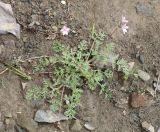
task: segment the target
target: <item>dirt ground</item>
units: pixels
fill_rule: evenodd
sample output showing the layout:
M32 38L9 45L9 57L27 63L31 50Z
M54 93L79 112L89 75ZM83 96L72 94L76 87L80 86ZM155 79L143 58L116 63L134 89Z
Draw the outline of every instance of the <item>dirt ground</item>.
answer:
M156 99L146 93L147 99L145 106L138 108L132 108L128 105L120 104L122 106L116 106L117 102L123 99L127 99L130 93L121 91L122 87L130 91L135 88L144 89L149 86L152 87L152 83L157 73L160 73L160 0L85 0L67 0L67 5L62 5L59 0L2 0L3 2L11 4L16 18L21 27L21 38L17 39L13 36L9 34L5 35L0 35L0 44L4 44L6 51L3 55L8 63L19 58L24 59L36 56L47 55L51 55L51 45L54 39L58 39L70 45L76 46L81 39L86 39L91 24L94 23L97 29L110 34L120 22L122 15L126 16L129 21L129 31L124 36L121 30L117 30L108 41L116 43L116 51L121 56L131 62L135 62L139 68L147 71L152 76L149 82L136 81L136 85L130 85L130 83L124 84L123 86L115 82L112 89L113 95L113 100L107 100L99 96L97 92L91 92L87 90L83 93L81 104L83 106L78 109L79 118L83 122L89 121L96 127L95 132L141 132L146 131L142 129L141 124L144 120L150 123L154 126L156 132L160 126L160 95L158 92ZM37 109L29 102L24 99L24 93L21 84L22 80L11 72L6 72L0 76L0 113L4 115L10 112L15 120L16 118L16 114L20 111L33 119L34 114ZM59 31L65 22L73 30L77 33L73 33L66 37L61 36ZM62 131L55 128L55 125L38 125L38 132L51 132ZM63 130L65 132L73 132L69 129L71 121L62 122ZM33 16L40 24L29 28L28 26L33 20ZM4 66L0 64L0 71L4 70ZM33 81L28 83L32 83L37 80L37 77L33 77ZM12 132L9 126L5 132ZM82 128L81 132L89 132L84 128ZM137 53L141 56L140 60L136 57Z

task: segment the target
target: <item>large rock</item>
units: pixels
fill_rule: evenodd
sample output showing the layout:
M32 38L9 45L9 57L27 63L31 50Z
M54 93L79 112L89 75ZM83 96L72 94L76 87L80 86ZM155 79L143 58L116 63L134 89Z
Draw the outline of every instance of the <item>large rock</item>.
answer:
M68 118L62 114L60 113L53 113L52 111L48 110L47 111L43 110L38 110L35 115L34 120L37 122L54 123L62 120L68 120Z
M150 79L150 75L147 73L141 70L138 70L138 74L139 78L143 80L144 81L148 81Z

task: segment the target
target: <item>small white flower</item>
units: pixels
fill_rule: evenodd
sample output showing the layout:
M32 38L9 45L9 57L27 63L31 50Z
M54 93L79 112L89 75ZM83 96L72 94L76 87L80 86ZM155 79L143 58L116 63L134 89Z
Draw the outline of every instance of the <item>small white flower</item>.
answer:
M68 26L63 26L63 28L59 31L64 35L68 35L69 31L70 33L70 28L66 27Z
M61 4L66 5L66 1L65 0L61 0Z
M127 33L127 29L130 27L127 26L128 20L126 19L127 18L122 15L122 19L121 28L122 28L123 34Z
M122 27L121 27L124 34L127 33L127 29L129 28L126 24L122 24Z

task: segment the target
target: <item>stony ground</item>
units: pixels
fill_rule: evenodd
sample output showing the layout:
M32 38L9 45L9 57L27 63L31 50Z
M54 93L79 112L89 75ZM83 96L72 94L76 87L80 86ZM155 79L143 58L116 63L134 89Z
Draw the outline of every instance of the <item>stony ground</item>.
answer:
M1 0L6 3L10 3L18 23L21 25L21 37L19 40L10 34L4 35L0 35L0 44L5 48L5 52L3 51L0 58L5 60L8 64L18 59L23 59L32 57L51 54L51 45L54 39L58 39L75 47L81 39L85 39L88 33L91 23L95 23L97 29L102 30L109 34L114 30L121 20L122 15L126 16L129 21L129 30L125 36L120 29L116 31L106 42L114 42L116 45L116 52L122 57L128 60L128 62L135 62L136 67L144 71L140 77L141 79L134 80L132 79L126 82L121 85L117 77L114 78L114 82L111 91L113 92L113 96L111 100L107 100L99 96L97 92L91 92L87 90L84 93L81 102L81 106L77 109L79 117L78 120L66 121L61 122L61 124L47 124L37 123L33 120L36 110L46 108L39 102L27 102L24 96L24 91L21 85L23 81L19 77L8 71L0 75L0 132L25 132L26 130L30 132L63 132L71 132L75 130L82 132L88 132L89 130L85 128L85 123L93 124L92 125L95 132L141 132L146 131L142 127L142 121L143 123L143 127L150 124L154 127L155 132L157 132L160 127L160 95L158 91L154 97L153 96L155 88L153 84L158 84L158 77L160 73L160 4L160 0L116 0L112 1L108 0L90 0L86 1L80 0L68 0L66 5L61 4L60 0ZM67 37L60 36L60 30L64 24L66 24L77 33L70 33ZM33 80L27 83L27 87L29 87L35 82L37 82L43 77L39 76L33 76ZM5 67L0 63L0 71L2 71ZM36 24L32 25L33 22L39 22ZM148 122L145 125L144 121ZM147 79L148 75L150 79Z

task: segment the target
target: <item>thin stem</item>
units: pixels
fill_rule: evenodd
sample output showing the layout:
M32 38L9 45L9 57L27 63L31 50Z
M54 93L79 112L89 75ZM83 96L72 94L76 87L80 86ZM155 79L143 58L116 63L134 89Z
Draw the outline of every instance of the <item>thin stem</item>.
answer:
M5 68L1 73L0 71L0 75L1 75L7 71L8 69L9 68Z
M86 59L87 62L91 54L92 50L94 46L94 42L93 42L90 49L89 54Z
M61 101L59 111L59 113L61 113L63 101L64 89L64 87L63 87L61 95Z

